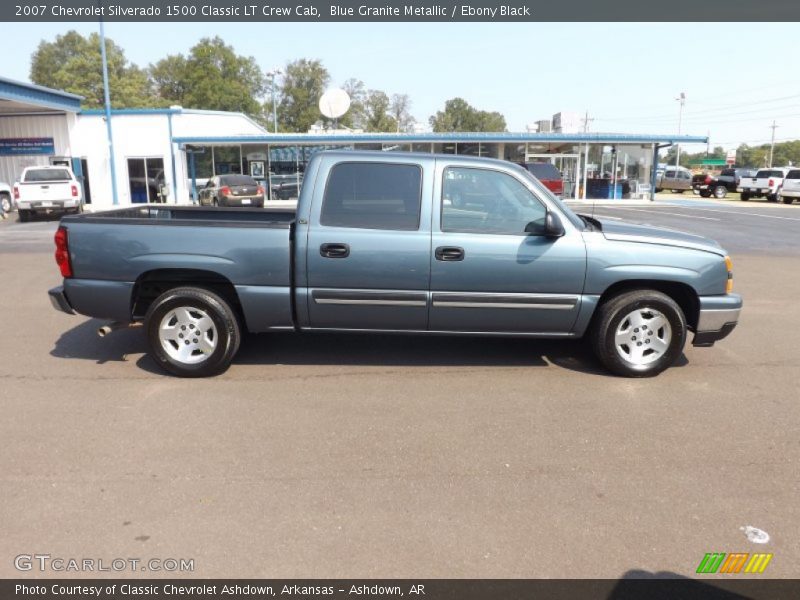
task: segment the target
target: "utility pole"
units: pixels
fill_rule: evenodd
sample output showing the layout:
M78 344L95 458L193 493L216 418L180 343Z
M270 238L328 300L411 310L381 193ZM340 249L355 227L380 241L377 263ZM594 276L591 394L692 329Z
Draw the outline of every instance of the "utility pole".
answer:
M770 127L772 131L771 140L768 168L773 166L773 159L775 140L775 131L777 127L778 127L774 119L773 123Z
M681 134L682 124L682 116L685 103L685 93L681 91L680 96L674 99L680 102L679 114L678 131L678 136L682 135ZM676 146L676 167L680 166L680 161L681 147L679 141Z
M100 37L100 43L104 96L104 105L107 135L107 141L109 153L109 161L112 189L112 200L114 206L118 205L118 196L113 136L111 118L112 118L109 85L108 71L104 27L104 23L102 18L99 19Z
M590 118L589 115L588 110L586 110L584 119L582 119L584 124L583 131L584 133L588 133L589 128L589 124L595 120L594 118Z
M274 133L277 134L278 132L277 111L276 88L276 77L284 74L280 68L276 68L266 73L267 76L271 78L271 85L273 117L273 123Z

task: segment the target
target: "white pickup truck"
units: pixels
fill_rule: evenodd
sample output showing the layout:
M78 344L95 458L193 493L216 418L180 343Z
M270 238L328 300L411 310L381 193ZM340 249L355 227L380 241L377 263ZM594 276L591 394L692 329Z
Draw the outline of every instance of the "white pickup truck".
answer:
M81 186L70 169L63 166L38 166L24 168L19 180L14 186L14 199L16 203L20 221L26 221L35 213L50 213L54 212L73 213L78 213L82 211L82 195Z
M782 187L779 196L784 204L792 204L794 200L800 198L800 169L794 168L787 173L784 179Z
M791 169L787 167L782 167L778 168L769 168L761 169L756 173L755 177L742 177L739 182L741 198L742 201L747 201L752 197L758 198L766 196L767 200L771 202L776 202L778 198L785 176Z

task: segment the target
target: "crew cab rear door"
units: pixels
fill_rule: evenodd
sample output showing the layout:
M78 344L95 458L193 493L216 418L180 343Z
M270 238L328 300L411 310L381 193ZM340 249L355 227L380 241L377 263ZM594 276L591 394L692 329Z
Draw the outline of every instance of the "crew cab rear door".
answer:
M579 311L586 267L586 252L582 234L565 221L566 235L556 238L543 236L544 220L548 207L524 173L515 173L511 167L489 167L455 159L447 163L437 161L432 228L431 297L429 328L435 331L566 334L571 332ZM541 232L526 233L526 224L541 224Z
M430 212L434 160L424 157L393 154L389 157L356 155L351 159L335 155L322 158L319 171L324 181L317 180L314 190L306 248L306 279L305 299L308 309L308 321L311 328L363 330L426 330L428 314L428 288L430 272Z

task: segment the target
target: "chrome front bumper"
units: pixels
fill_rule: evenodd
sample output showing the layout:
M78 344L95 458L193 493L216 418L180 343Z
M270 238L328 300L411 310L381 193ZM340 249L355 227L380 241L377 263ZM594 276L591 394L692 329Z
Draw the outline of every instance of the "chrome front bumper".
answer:
M737 294L729 294L722 296L700 297L700 309L694 338L692 342L693 346L707 347L728 336L737 325L742 307L742 298Z

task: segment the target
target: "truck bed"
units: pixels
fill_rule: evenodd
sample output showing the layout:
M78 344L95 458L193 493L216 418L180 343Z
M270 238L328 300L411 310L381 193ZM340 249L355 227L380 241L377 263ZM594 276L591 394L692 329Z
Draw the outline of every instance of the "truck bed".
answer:
M295 211L289 208L276 210L156 205L143 205L123 209L65 217L60 223L67 231L74 278L65 279L65 291L74 309L83 314L123 321L139 316L133 302L136 289L154 280L168 280L173 276L182 279L189 273L206 278L212 277L235 286L250 330L258 331L291 326L292 236Z

